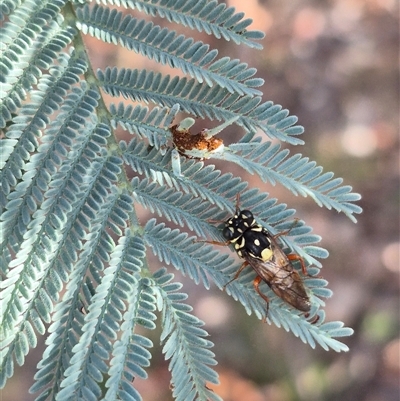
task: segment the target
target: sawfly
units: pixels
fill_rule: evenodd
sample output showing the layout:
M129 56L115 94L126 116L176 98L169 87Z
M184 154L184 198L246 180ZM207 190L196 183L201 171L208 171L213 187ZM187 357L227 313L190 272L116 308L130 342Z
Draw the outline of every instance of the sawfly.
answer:
M254 269L257 275L253 282L254 287L256 291L267 303L267 316L269 307L269 299L259 288L260 282L265 282L277 296L293 307L303 312L307 315L311 308L311 302L304 285L302 278L296 269L292 266L292 261L300 261L303 275L308 275L303 259L298 254L286 254L276 240L279 236L287 234L290 230L280 233L276 235L272 235L266 228L257 223L251 211L239 209L239 194L237 200L237 205L235 214L225 222L225 227L222 233L227 242L209 241L206 242L218 245L233 245L235 250L240 258L245 260L234 276L224 287L224 288L239 277L240 273L248 266Z

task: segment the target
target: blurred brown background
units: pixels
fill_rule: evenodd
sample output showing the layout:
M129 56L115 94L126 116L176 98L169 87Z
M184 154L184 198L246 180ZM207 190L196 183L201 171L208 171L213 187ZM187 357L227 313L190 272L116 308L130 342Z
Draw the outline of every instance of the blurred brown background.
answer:
M227 401L398 401L400 393L399 278L399 81L398 66L399 46L398 3L394 0L323 0L281 1L233 0L228 3L254 20L252 28L265 31L264 50L257 51L201 35L195 37L220 49L220 54L240 59L255 67L266 82L262 89L265 101L272 100L299 117L299 123L305 127L305 146L290 148L292 153L301 153L324 167L324 171L333 171L363 197L359 204L365 210L355 225L343 214L319 208L310 198L297 198L280 186L273 187L262 183L249 176L246 180L297 210L297 215L323 237L321 245L330 251L330 256L323 264L322 276L328 280L335 296L328 300L326 308L327 320L341 320L356 331L353 336L342 340L351 348L348 353L327 352L319 348L313 349L282 329L261 323L253 316L247 316L241 307L224 293L214 288L208 291L184 278L184 290L190 294L189 301L198 316L203 320L214 344L221 384L214 390ZM148 381L136 380L144 401L171 401L168 366L162 355L157 331L151 334L155 346ZM153 63L125 50L87 38L87 44L96 67L116 65L132 68L160 68ZM2 395L2 400L34 400L33 395L26 395L44 348L40 346L28 355L26 364L9 383Z

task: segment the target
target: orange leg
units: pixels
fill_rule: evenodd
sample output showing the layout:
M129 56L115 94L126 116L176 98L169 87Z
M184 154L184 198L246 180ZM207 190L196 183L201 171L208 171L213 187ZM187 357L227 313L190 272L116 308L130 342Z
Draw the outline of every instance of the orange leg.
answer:
M309 276L308 271L307 273L306 267L304 263L304 261L299 255L295 254L290 254L286 257L291 261L299 261L301 265L302 271L305 276Z
M300 220L297 218L295 218L295 220L291 227L288 229L277 234L273 235L274 240L275 239L281 236L285 235L285 236L289 234L292 229L298 224L296 223Z
M259 287L260 283L264 280L259 276L258 276L254 279L253 284L255 289L258 294L266 301L267 305L267 307L265 319L267 318L269 309L269 299L266 295L262 293ZM235 275L229 282L224 285L223 289L225 289L227 285L228 285L239 277L240 273L250 264L246 261L245 261L238 270L235 274Z
M236 198L236 212L240 211L239 210L240 198L240 193L237 193Z
M264 294L263 294L259 288L260 283L264 280L259 276L258 276L254 279L253 284L255 289L258 294L266 301L267 305L266 313L265 318L265 322L267 318L269 310L269 298Z
M223 289L225 290L226 286L228 285L239 277L240 274L249 263L246 261L245 261L238 270L235 274L235 276L228 282L224 285Z
M319 316L317 315L315 316L314 317L312 321L309 322L312 324L316 324L319 320ZM310 314L308 313L304 313L304 317L307 319L309 318Z
M296 254L290 254L286 256L288 257L288 259L292 261L299 261L301 265L302 271L305 276L309 276L309 275L306 269L303 258ZM296 226L298 219L295 219L295 221L291 228L275 235L272 237L275 239L283 235L286 235Z
M230 241L222 242L218 241L200 240L196 240L193 242L207 243L220 246L228 246L230 243Z
M259 288L260 283L264 280L259 276L258 276L254 279L253 284L255 289L258 294L269 304L269 298L264 294L263 294Z

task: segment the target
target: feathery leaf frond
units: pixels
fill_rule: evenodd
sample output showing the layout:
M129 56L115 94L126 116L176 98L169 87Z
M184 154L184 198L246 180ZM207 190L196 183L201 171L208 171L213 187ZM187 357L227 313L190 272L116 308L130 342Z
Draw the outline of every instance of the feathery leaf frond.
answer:
M204 338L209 335L202 327L204 323L191 314L192 307L183 302L188 298L185 293L178 292L183 286L179 283L172 282L174 276L163 268L154 274L154 278L159 286L159 294L163 301L163 313L162 318L163 330L161 334L161 339L166 360L170 360L171 382L173 389L173 393L177 401L198 400L210 400L221 401L221 398L206 386L207 382L218 384L218 377L215 371L210 369L209 365L216 365L214 354L209 350L214 344Z
M97 5L93 8L85 7L76 11L79 19L78 27L83 33L92 35L108 43L120 44L128 49L144 55L162 64L167 64L173 68L178 68L201 83L205 82L210 88L215 83L233 93L241 95L262 95L260 91L252 88L263 85L263 80L251 78L256 73L256 69L247 69L247 64L227 57L216 60L217 50L208 50L210 46L200 42L195 42L190 38L186 38L182 35L177 35L175 31L171 31L166 28L162 28L150 21L146 23L116 10L111 10Z
M172 107L177 104L186 112L199 117L226 121L238 117L235 123L247 130L253 132L259 129L272 139L278 139L291 144L304 144L297 136L303 133L304 128L296 124L297 117L287 117L287 111L270 101L260 104L262 98L249 96L241 96L237 94L230 94L228 90L218 85L211 87L194 79L180 78L176 76L172 78L168 75L164 76L160 73L155 73L151 71L108 68L104 71L98 71L98 79L106 93L116 97L121 95L136 101L142 101L159 104L165 107ZM284 121L284 128L280 128L278 123Z
M264 38L264 33L260 31L256 31L246 30L252 21L248 19L243 20L244 13L235 13L234 7L228 7L223 3L219 3L214 0L210 1L202 0L188 0L176 2L175 0L159 0L157 1L133 1L129 2L129 6L142 10L153 17L158 16L165 18L169 21L181 24L199 32L204 32L217 38L222 38L228 41L232 40L235 43L239 45L244 44L252 48L262 49L262 45L253 41Z
M352 213L361 213L361 208L353 203L361 198L359 194L352 193L352 186L341 186L343 179L335 178L333 172L323 173L322 167L316 166L316 162L311 161L300 154L296 154L289 157L288 149L280 150L280 144L273 145L270 141L261 144L261 138L259 137L249 142L232 144L222 153L213 154L212 158L219 158L236 163L252 174L257 174L265 182L269 182L274 185L278 182L290 190L296 195L309 196L320 206L329 209L333 208L339 212L345 213L352 221L357 222Z
M167 108L160 109L156 107L149 111L149 108L138 105L134 107L130 106L125 107L125 106L122 102L117 106L110 104L110 113L112 116L111 122L114 128L119 125L124 129L137 136L147 139L151 146L154 146L158 149L165 147L170 136L169 126L170 127L174 119L179 111L179 106L175 105L171 109ZM140 143L145 144L145 142Z
M192 159L180 158L182 176L174 174L171 164L171 149L162 154L156 149L149 148L146 144L134 139L128 145L122 141L120 144L122 153L125 161L132 169L140 174L145 174L147 178L158 183L159 185L174 188L188 194L192 194L199 197L224 210L233 210L232 202L226 199L237 193L242 192L247 185L238 178L229 173L223 174L211 165L206 166Z

